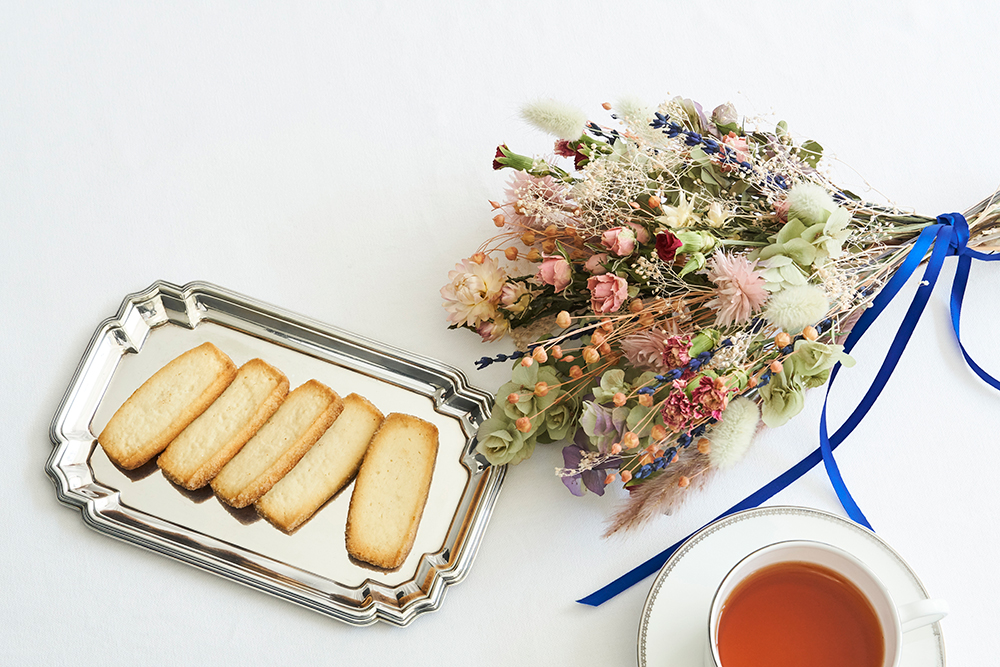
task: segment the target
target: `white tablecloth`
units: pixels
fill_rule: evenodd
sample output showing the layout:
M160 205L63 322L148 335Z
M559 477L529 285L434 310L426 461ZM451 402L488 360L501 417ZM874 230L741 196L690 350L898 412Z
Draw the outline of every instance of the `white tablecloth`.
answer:
M505 369L474 370L475 358L507 348L483 346L470 332L447 331L438 293L449 269L493 232L489 200L501 194L507 175L490 170L497 142L525 153L547 153L551 141L519 120L518 106L543 95L579 105L595 119L610 121L599 104L632 94L653 103L679 93L711 107L731 100L742 113L787 120L793 131L827 146L836 178L849 188L933 214L971 207L997 186L998 58L995 35L1000 13L979 3L853 3L824 7L809 3L505 3L175 3L156 9L131 3L21 3L5 7L0 25L0 309L3 348L0 396L5 458L0 495L5 516L0 541L0 662L7 664L551 664L634 665L637 625L651 579L595 610L572 602L687 534L815 447L821 393L809 395L805 411L786 427L761 435L742 466L717 478L678 513L625 540L599 538L615 500L572 497L553 475L560 448L539 446L532 461L511 470L469 578L449 591L441 609L406 627L354 628L96 533L59 502L42 468L50 450L47 427L96 324L116 311L122 297L161 278L178 284L201 279L457 366L480 387L495 389L505 378ZM843 473L878 531L912 565L932 594L950 600L953 614L942 623L951 665L989 665L997 656L996 474L1000 397L965 368L947 323L947 289L939 286L898 370L872 414L838 452ZM987 368L999 371L1000 268L974 266L963 329L968 349ZM853 406L880 362L915 280L856 350L859 366L841 375L832 404L835 423ZM823 470L816 469L772 501L841 512Z

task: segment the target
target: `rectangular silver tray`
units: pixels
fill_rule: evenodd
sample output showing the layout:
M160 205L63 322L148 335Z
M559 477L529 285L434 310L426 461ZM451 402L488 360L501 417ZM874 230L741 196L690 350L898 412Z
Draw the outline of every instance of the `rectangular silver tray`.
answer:
M50 426L50 437L55 447L45 467L63 503L80 509L85 522L100 532L174 558L354 625L368 625L380 619L404 627L420 614L438 609L447 587L461 580L468 572L494 506L506 467L491 467L475 451L477 426L489 416L493 396L471 387L458 369L305 318L207 283L194 282L181 287L159 281L146 290L127 296L116 316L103 322L94 334ZM439 453L425 511L411 553L399 570L384 572L349 559L344 542L344 530L353 482L297 531L288 536L257 517L253 510L230 509L205 490L190 492L167 481L152 462L134 471L124 471L110 462L94 436L131 393L171 358L205 341L212 341L239 365L257 356L286 372L292 388L314 377L344 395L355 392L365 396L384 412L406 412L437 424L440 435Z

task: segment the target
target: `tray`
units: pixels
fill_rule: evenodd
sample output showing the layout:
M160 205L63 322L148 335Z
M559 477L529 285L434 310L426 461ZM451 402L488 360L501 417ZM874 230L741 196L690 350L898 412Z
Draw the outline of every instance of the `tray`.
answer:
M368 625L380 620L401 626L440 606L447 587L462 580L470 568L496 500L506 467L492 467L475 452L477 426L489 416L492 395L469 386L463 373L453 368L294 314L207 283L193 282L181 287L159 281L147 289L126 297L116 316L103 322L97 329L51 423L50 436L55 447L45 467L61 502L80 509L85 523L100 532L190 564L353 625ZM353 482L292 535L285 534L257 517L253 509L233 510L216 499L208 488L192 492L170 483L155 466L155 460L132 472L112 465L95 438L119 406L153 372L180 353L206 341L212 341L239 365L256 356L285 371L293 388L314 377L344 395L357 391L385 412L405 412L435 423L440 431L439 453L426 507L412 551L402 566L394 571L381 571L349 558L344 543L344 530Z

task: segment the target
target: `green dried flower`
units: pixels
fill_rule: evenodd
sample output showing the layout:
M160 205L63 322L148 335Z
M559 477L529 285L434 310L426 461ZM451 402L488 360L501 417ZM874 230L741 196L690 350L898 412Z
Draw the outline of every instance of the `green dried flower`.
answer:
M539 428L538 435L538 440L544 444L568 439L575 431L577 427L577 419L579 411L579 403L573 397L564 393L559 400L548 407L543 414L544 422Z
M620 393L629 394L630 388L625 382L625 374L624 370L618 369L611 369L604 373L601 378L599 387L594 387L592 390L596 402L601 403L607 403L612 402L613 398L616 393Z
M786 372L787 368L780 373L773 375L769 383L758 389L759 393L763 400L761 415L764 422L768 427L775 428L782 426L801 411L804 405L804 387L800 381L791 374Z
M843 352L843 345L830 345L802 339L795 343L793 354L788 357L785 366L787 371L790 364L792 374L800 379L804 386L808 388L818 387L826 383L832 368L839 362L848 367L852 367L855 363L854 359Z
M800 237L807 231L806 226L798 219L792 218L785 224L774 238L774 243L762 249L757 257L763 261L777 255L782 255L790 258L801 267L807 267L811 266L816 257L816 250L812 243Z
M496 410L502 411L511 422L523 417L531 418L531 428L527 433L534 436L543 420L535 416L549 408L564 391L558 387L559 381L555 370L548 366L534 363L527 367L517 364L512 373L512 380L499 388L497 393L498 399ZM535 386L539 382L544 382L552 387L545 396L536 396L534 392ZM519 400L515 403L508 402L505 398L511 394L518 394Z
M774 255L768 259L761 261L758 266L765 281L765 288L770 292L774 293L790 287L805 285L808 281L807 276L791 258L783 255Z
M851 215L844 207L835 207L830 210L822 210L815 214L820 220L807 226L800 218L792 216L773 239L774 243L762 249L756 257L761 260L769 260L779 255L790 258L799 266L806 269L828 258L837 258L843 253L842 245L850 233L848 227L851 221Z
M764 423L772 428L780 426L800 412L804 404L804 389L821 386L827 382L832 368L839 362L848 367L854 366L854 359L843 352L843 347L839 345L830 345L802 339L795 343L794 352L784 361L782 371L772 376L770 382L758 390L763 400L762 415Z
M517 430L513 422L509 420L501 413L495 413L481 424L477 436L478 440L477 451L481 454L493 465L516 464L525 459L530 457L535 447L535 438L522 433Z
M806 229L801 235L802 239L812 244L817 249L813 264L827 258L838 258L843 254L842 245L849 235L848 225L851 221L851 215L845 208L837 207L829 216L825 222L815 224Z
M626 420L626 424L629 430L635 433L642 438L649 437L652 429L655 424L663 425L663 419L657 406L652 406L648 407L638 404L629 410Z

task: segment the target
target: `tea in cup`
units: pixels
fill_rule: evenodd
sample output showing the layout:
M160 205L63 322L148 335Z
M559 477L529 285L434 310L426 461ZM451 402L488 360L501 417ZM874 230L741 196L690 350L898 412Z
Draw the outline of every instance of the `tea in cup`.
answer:
M769 545L747 556L728 573L717 591L710 612L705 667L844 667L898 667L903 633L940 620L947 614L947 604L941 600L923 600L897 608L886 588L870 569L855 557L833 546L814 541L791 541Z

